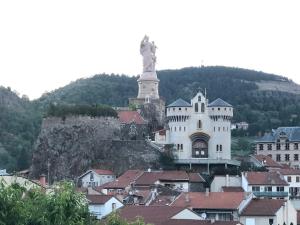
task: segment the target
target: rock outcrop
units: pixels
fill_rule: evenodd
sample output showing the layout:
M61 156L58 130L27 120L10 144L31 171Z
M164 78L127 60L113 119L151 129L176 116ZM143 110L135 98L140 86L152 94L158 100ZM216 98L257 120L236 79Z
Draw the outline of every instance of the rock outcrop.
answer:
M36 177L43 173L50 176L50 183L62 179L73 179L89 168L94 168L111 169L117 174L121 174L126 170L132 168L138 169L159 168L160 153L144 141L120 140L120 124L118 119L102 117L98 118L93 118L84 116L78 117L67 117L64 121L60 118L47 118L43 120L41 132L37 140L33 154L31 173L32 177Z

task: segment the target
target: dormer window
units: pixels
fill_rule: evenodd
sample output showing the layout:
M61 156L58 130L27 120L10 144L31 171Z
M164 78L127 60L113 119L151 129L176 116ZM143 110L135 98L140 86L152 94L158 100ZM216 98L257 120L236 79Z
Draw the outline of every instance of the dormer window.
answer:
M201 96L199 94L198 98L198 102L201 102Z

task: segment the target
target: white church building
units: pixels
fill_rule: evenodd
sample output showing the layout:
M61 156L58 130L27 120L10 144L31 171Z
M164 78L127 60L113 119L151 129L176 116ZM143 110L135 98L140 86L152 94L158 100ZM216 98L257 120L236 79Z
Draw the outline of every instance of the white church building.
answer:
M231 160L231 120L233 116L233 106L219 98L210 103L204 94L199 91L189 104L182 99L179 99L167 106L166 110L167 124L167 129L155 133L155 143L160 144L173 144L173 148L177 164L229 164L236 165L240 164L236 160Z

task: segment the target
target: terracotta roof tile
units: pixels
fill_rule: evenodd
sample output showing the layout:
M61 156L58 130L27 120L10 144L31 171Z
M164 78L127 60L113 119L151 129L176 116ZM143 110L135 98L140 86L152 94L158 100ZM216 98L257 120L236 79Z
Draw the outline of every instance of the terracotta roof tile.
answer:
M300 169L294 169L290 168L292 169L279 169L278 171L283 175L300 175Z
M271 199L252 199L251 201L242 212L241 215L244 216L274 216L277 211L284 205L285 200Z
M115 180L116 181L109 182L101 186L96 188L97 190L106 188L107 189L124 189L137 179L139 176L143 174L143 171L137 170L127 170L127 171Z
M271 172L247 172L245 173L245 177L250 185L279 185L288 186L288 184L280 174L279 172L273 171Z
M145 223L149 223L157 225L158 224L163 224L162 222L167 220L169 219L183 210L185 209L180 207L160 206L126 206L120 210L120 216L125 219L129 221L134 221L137 217L141 217L144 219Z
M205 182L204 178L198 173L188 173L190 183L191 182Z
M264 155L258 154L260 155L254 155L252 156L264 166L267 167L275 167L279 168L283 167L282 165L273 160L270 156Z
M135 122L137 124L145 124L147 123L140 114L136 111L119 111L118 114L119 119L121 123L129 124L133 122Z
M185 207L190 207L194 209L226 209L237 210L244 198L244 193L238 192L211 192L207 193L199 192L185 192L187 193L183 193L170 205L172 206Z
M91 169L91 170L100 175L114 175L114 173L113 172L109 170L97 169Z
M214 221L212 224L211 220L196 220L178 219L171 219L166 221L160 224L163 225L213 225L237 225L237 224L241 225L243 224L237 221Z

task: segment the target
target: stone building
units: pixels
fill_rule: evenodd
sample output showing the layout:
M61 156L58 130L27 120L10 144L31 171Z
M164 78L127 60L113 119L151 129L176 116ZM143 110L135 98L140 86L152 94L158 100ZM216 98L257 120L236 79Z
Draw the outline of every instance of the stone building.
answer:
M173 144L176 158L176 163L181 164L232 164L239 164L235 160L231 160L231 121L233 114L233 106L219 98L210 103L204 94L199 91L190 103L180 99L167 106L166 117L167 115L167 128L164 132L160 131L155 134L155 142L158 144Z
M277 162L282 164L286 164L290 166L295 168L299 168L300 142L300 127L280 127L270 133L265 134L262 138L256 140L256 154L267 155Z

